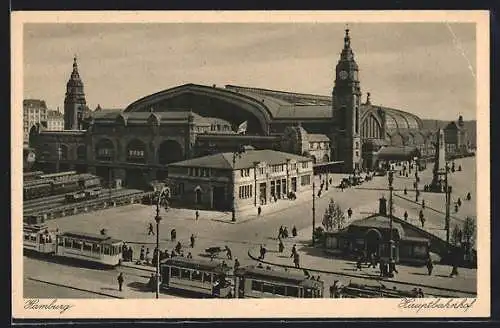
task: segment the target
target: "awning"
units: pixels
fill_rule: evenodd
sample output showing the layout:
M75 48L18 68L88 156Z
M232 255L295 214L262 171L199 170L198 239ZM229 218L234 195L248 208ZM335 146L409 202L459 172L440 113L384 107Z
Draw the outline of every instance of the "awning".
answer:
M415 147L403 146L405 147L396 147L390 146L388 147L383 147L376 153L377 159L388 160L411 160L415 157L421 157L420 151Z

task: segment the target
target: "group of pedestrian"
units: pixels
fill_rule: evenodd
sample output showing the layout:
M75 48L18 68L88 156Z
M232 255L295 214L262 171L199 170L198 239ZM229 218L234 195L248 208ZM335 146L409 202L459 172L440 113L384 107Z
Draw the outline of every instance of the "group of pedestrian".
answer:
M133 249L124 242L122 248L122 260L126 262L132 262L133 260Z
M283 238L289 238L290 236L287 227L282 225L283 226L280 226L278 234L278 239L280 240ZM297 235L297 229L294 224L294 226L292 228L292 237L296 237Z

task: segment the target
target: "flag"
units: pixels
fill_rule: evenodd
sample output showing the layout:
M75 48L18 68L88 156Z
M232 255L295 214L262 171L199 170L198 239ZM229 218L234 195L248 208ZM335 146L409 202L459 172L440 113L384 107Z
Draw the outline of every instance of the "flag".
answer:
M247 129L248 121L245 121L239 125L237 130L237 134L245 134Z

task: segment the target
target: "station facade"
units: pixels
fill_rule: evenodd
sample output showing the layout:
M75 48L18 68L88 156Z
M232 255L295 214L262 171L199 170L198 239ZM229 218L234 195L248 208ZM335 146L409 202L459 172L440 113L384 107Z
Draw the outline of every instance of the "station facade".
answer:
M121 179L127 186L138 187L153 180L166 178L169 164L194 158L224 152L232 152L242 145L250 145L256 149L272 149L310 158L316 167L322 166L332 170L350 172L375 165L374 155L383 147L390 146L398 147L409 146L417 148L423 156L433 157L435 133L424 129L420 118L404 111L373 104L369 93L363 98L358 66L351 45L350 30L346 30L343 49L335 69L331 96L314 95L232 85L222 87L187 84L171 88L142 98L132 103L124 109L103 109L99 106L93 111L88 110L76 59L68 82L65 103L65 131L45 131L41 125L31 128L29 140L37 155L36 168L51 172L55 167L87 171L101 176L106 180ZM235 132L243 123L247 127L242 135Z

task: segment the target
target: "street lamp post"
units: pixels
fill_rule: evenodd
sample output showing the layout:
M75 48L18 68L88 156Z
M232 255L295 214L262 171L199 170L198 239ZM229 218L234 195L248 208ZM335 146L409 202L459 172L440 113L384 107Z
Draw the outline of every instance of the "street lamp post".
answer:
M449 170L448 162L446 162L445 169L445 203L446 201L445 221L446 239L447 243L449 243L450 235L450 210L451 186L448 185L448 168Z
M159 227L159 225L162 218L159 214L160 212L160 206L162 197L164 196L162 192L160 192L160 193L157 200L156 209L156 214L155 218L156 226L156 265L155 276L156 290L155 288L156 294L156 299L160 298L159 297L160 281L160 258L159 237L160 232Z
M313 174L312 192L312 201L313 199L312 206L312 244L314 247L315 243L315 221L315 183L314 176Z
M393 260L393 249L394 245L393 234L393 212L392 214L393 208L393 171L389 171L388 174L389 189L390 193L389 204L389 216L390 222L389 220L390 238L389 245L390 247L389 258L391 264Z

